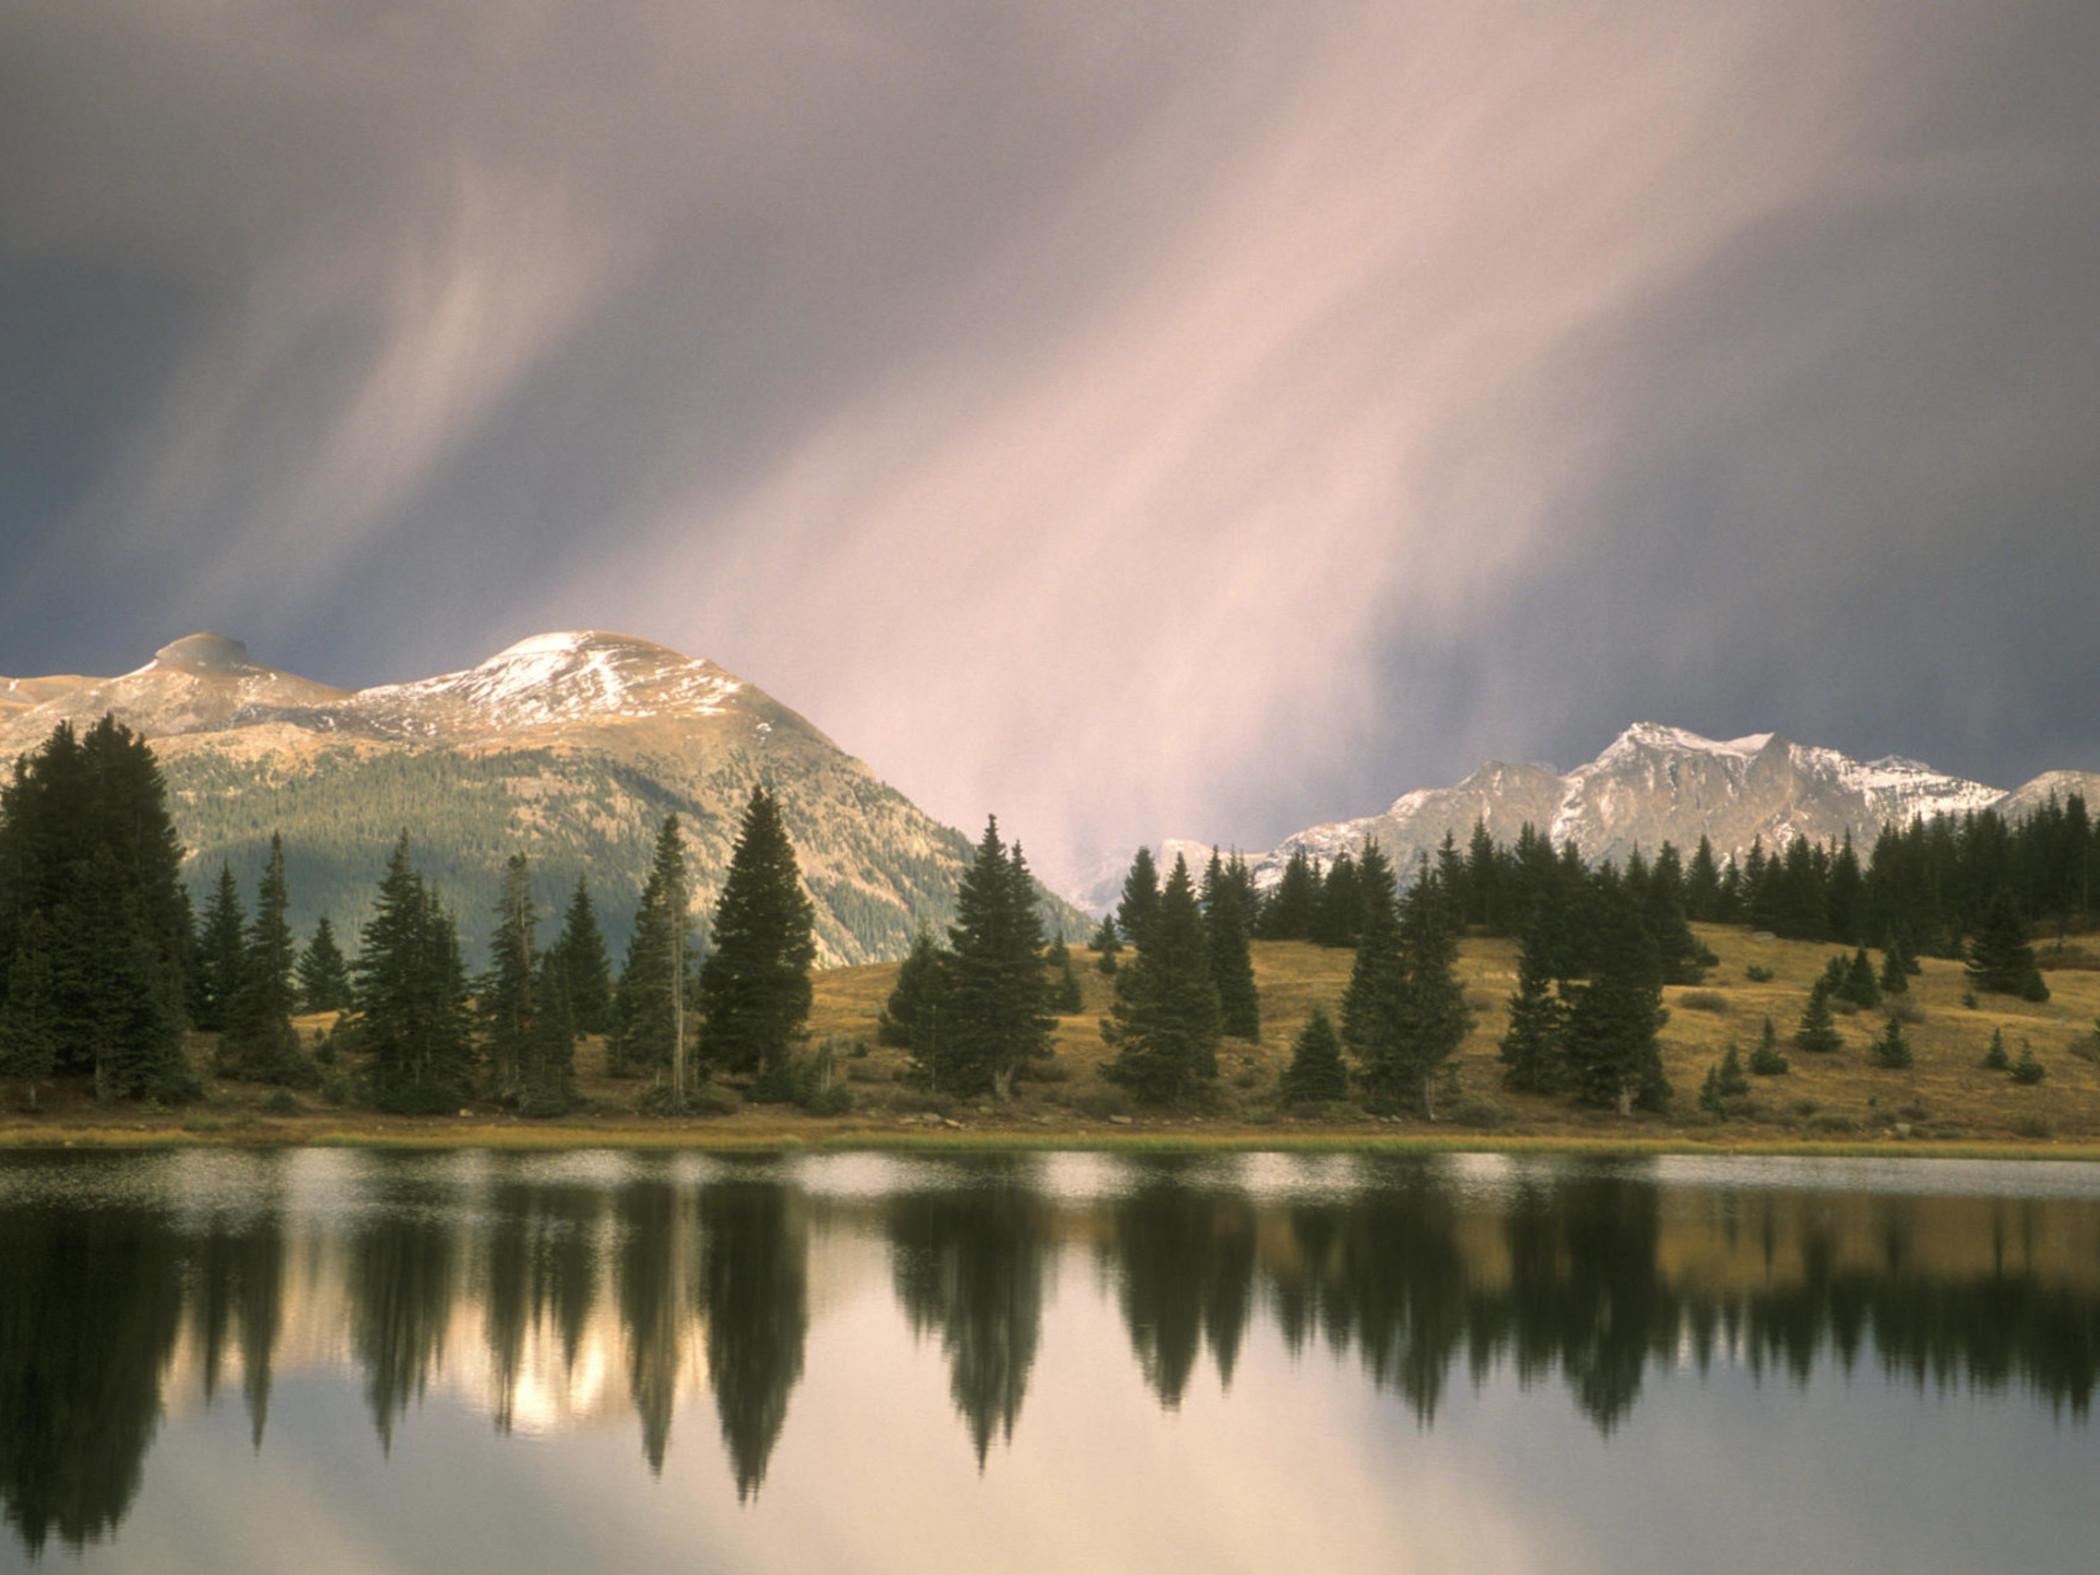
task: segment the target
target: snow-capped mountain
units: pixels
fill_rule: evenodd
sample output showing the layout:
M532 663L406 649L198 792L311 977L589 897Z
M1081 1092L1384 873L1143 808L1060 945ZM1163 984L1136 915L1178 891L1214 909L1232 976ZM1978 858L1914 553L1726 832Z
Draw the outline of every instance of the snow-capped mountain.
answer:
M84 728L108 713L155 744L196 886L208 885L226 860L249 892L273 829L283 833L296 923L302 929L325 910L345 935L355 935L388 851L406 827L420 868L440 884L471 946L487 927L503 859L516 850L532 858L542 910L551 910L586 875L616 949L623 940L663 815L680 815L695 872L695 911L710 910L751 785L763 781L777 794L817 909L820 951L833 963L903 955L919 923L944 923L970 842L929 818L795 712L721 667L630 636L584 630L532 636L461 672L355 691L313 682L255 661L240 641L207 632L172 642L143 667L113 680L71 676L0 681L0 760L38 746L62 720Z
M1272 883L1297 849L1326 862L1374 837L1405 873L1420 853L1433 853L1449 832L1463 847L1477 821L1507 845L1528 822L1559 846L1572 839L1587 858L1621 860L1637 846L1650 854L1667 839L1687 855L1704 834L1719 858L1742 857L1757 838L1771 851L1799 836L1829 842L1850 834L1864 853L1885 823L1994 808L2013 814L2080 792L2100 806L2100 775L2052 772L2013 792L1944 774L1900 756L1862 763L1832 749L1797 744L1773 733L1718 740L1656 723L1636 723L1614 740L1597 758L1564 774L1542 766L1488 763L1455 787L1407 792L1379 814L1308 827L1253 861L1258 882Z

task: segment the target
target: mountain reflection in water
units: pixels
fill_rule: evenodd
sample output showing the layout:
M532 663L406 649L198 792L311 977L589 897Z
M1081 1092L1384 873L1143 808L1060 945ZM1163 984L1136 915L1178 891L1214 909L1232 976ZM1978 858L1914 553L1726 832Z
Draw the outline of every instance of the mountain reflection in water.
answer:
M1672 1181L1651 1165L1425 1159L1122 1160L1077 1156L925 1161L487 1156L143 1154L0 1159L0 1504L22 1550L82 1546L114 1536L137 1495L163 1416L214 1406L236 1370L255 1450L267 1451L273 1383L291 1372L354 1373L382 1452L435 1387L484 1412L497 1432L557 1433L631 1416L646 1470L662 1473L686 1401L710 1396L738 1501L755 1500L790 1421L814 1323L878 1290L947 1367L949 1396L978 1466L1025 1431L1030 1383L1061 1287L1113 1308L1145 1384L1165 1411L1180 1407L1206 1357L1228 1393L1252 1330L1266 1326L1294 1362L1324 1346L1431 1428L1457 1386L1510 1373L1524 1390L1557 1382L1600 1434L1624 1425L1651 1374L1727 1366L1807 1385L1824 1365L1894 1385L2003 1394L2085 1425L2100 1363L2100 1186L2026 1197L1947 1168L1944 1185L1885 1190L1824 1171L1767 1166L1745 1186L1724 1166Z

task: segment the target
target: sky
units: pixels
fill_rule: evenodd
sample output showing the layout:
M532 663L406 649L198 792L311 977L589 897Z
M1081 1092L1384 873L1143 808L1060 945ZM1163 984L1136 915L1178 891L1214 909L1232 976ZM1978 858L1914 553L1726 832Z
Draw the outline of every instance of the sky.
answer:
M541 630L612 628L715 660L792 706L933 813L972 832L994 811L1044 875L1069 881L1142 840L1181 836L1254 849L1500 759L1579 764L1635 719L1726 737L1771 730L1868 758L1896 752L2009 788L2048 768L2100 769L2100 94L2100 6L2072 3L1275 0L835 0L0 0L0 673L120 672L183 633L217 628L272 665L347 686L454 671Z

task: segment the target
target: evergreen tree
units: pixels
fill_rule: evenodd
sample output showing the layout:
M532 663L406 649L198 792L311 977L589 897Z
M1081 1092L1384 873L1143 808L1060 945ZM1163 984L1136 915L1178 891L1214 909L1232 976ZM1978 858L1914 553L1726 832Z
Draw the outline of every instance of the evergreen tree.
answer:
M1887 1018L1883 1033L1874 1040L1870 1047L1870 1056L1876 1065L1890 1069L1904 1069L1913 1066L1913 1056L1898 1017L1892 1015Z
M2011 1064L2003 1041L2002 1028L1994 1027L1982 1065L1988 1069L2002 1071L2008 1070Z
M1664 984L1691 985L1701 982L1713 957L1690 930L1685 899L1685 884L1676 850L1665 840L1644 883L1635 881L1629 867L1628 882L1641 892L1644 919L1656 950Z
M957 919L949 932L952 955L946 962L944 1021L930 1072L938 1087L962 1093L990 1092L1003 1101L1010 1098L1013 1079L1027 1061L1049 1055L1053 1019L1046 1014L1048 991L1042 961L1043 937L1034 884L1017 843L1010 850L1001 843L993 816L957 889Z
M609 1064L616 1075L632 1075L647 1070L664 1076L683 1069L688 1037L686 1006L692 958L686 860L682 834L675 814L667 816L659 830L650 874L644 885L617 992Z
M343 1011L349 1008L352 996L350 967L335 937L329 916L322 914L317 921L313 936L297 964L296 977L301 1008L305 1012Z
M1117 970L1117 955L1123 949L1113 919L1103 918L1088 942L1089 948L1098 954L1097 968L1100 972L1113 975Z
M1699 1102L1701 1108L1725 1121L1730 1109L1730 1101L1742 1098L1750 1092L1750 1085L1741 1065L1736 1044L1732 1039L1727 1044L1723 1058L1711 1066L1700 1091Z
M1158 911L1160 889L1156 864L1149 846L1140 846L1133 858L1115 914L1116 927L1125 943L1133 947L1141 946L1144 932Z
M1308 940L1313 938L1323 897L1323 884L1319 873L1302 847L1293 849L1277 885L1261 905L1255 934L1263 940Z
M0 1081L12 1082L26 1093L32 1112L37 1108L38 1090L50 1081L57 1064L58 1046L57 1001L49 955L48 922L39 914L33 914L21 933L5 982L6 994L0 1001Z
M2042 980L2014 896L2008 888L2000 887L1986 906L1971 942L1966 974L1970 987L1978 992L2012 995L2032 1002L2046 1002L2050 993Z
M1467 895L1465 922L1478 925L1489 935L1507 934L1510 920L1503 907L1502 860L1483 819L1477 818L1469 840L1465 869L1465 888Z
M478 982L476 993L490 1097L513 1108L521 1101L528 1038L536 1023L536 989L542 972L537 944L538 913L531 895L529 862L523 853L513 853L506 861L496 909L496 925L489 944L490 967Z
M928 928L922 923L911 950L900 967L894 987L878 1014L877 1043L888 1046L911 1049L929 1064L935 1049L934 1038L938 1031L938 1004L943 981L944 958Z
M1910 970L1906 964L1904 953L1899 942L1892 941L1884 956L1884 962L1878 978L1879 989L1885 995L1899 995L1908 992Z
M532 1011L524 1026L518 1057L517 1102L522 1115L543 1119L565 1115L578 1101L573 1054L580 1031L569 996L571 973L558 948L540 955L531 992Z
M1570 986L1566 1026L1562 1037L1568 1087L1586 1104L1616 1107L1623 1116L1636 1106L1657 1111L1666 1106L1671 1090L1662 1069L1657 1034L1668 1016L1661 1003L1660 969L1635 897L1620 886L1604 892L1592 921L1593 966L1586 982Z
M194 982L189 1001L192 1024L202 1031L223 1033L228 1026L233 1002L239 991L247 930L247 922L231 867L224 862L198 936L192 973Z
M701 969L699 982L708 1057L733 1070L759 1069L768 1092L785 1093L789 1047L808 1017L812 996L809 974L815 958L814 907L802 888L796 857L772 794L754 785L713 918L709 954ZM682 1083L674 1075L674 1098L682 1098Z
M1292 1059L1281 1080L1281 1091L1286 1101L1293 1103L1319 1103L1346 1100L1348 1093L1347 1071L1342 1058L1340 1040L1324 1007L1316 1003L1293 1047Z
M1880 1005L1880 992L1875 972L1864 948L1860 946L1845 968L1843 982L1833 992L1840 998L1848 1000L1865 1009L1872 1010Z
M2030 1043L2023 1041L2022 1055L2010 1066L2010 1075L2013 1082L2022 1085L2030 1085L2038 1083L2044 1079L2046 1072L2044 1067L2035 1056Z
M1212 975L1220 999L1224 1035L1254 1041L1260 1038L1259 1004L1251 960L1250 915L1245 906L1245 885L1222 861L1214 848L1204 876L1201 902L1205 920Z
M1373 870L1384 861L1375 844L1367 843L1360 865L1368 899L1364 932L1345 1005L1347 1041L1360 1059L1366 1092L1373 1101L1386 1104L1406 1102L1433 1121L1435 1077L1463 1041L1469 1016L1456 970L1458 943L1440 880L1423 864L1400 905L1390 942L1373 936L1378 902Z
M1052 1011L1059 1016L1074 1015L1084 1010L1084 995L1073 965L1069 948L1061 937L1050 946L1045 957L1052 976L1050 1001Z
M471 1089L475 1059L468 1031L466 978L456 928L440 900L413 865L405 830L390 857L376 895L373 915L360 932L359 953L353 969L355 1015L348 1022L349 1043L362 1060L372 1100L381 1109L406 1113L443 1113L458 1107Z
M1201 913L1185 860L1178 855L1153 920L1132 964L1121 973L1124 989L1102 1026L1104 1040L1119 1053L1103 1072L1147 1100L1183 1100L1216 1077L1215 1051L1221 1034L1221 1010L1211 972Z
M289 901L281 837L273 832L268 860L258 890L256 911L248 927L237 990L233 998L220 1058L239 1076L257 1081L294 1085L318 1082L317 1075L303 1054L291 1018L297 1006L295 981L296 947L287 917Z
M1563 1005L1556 995L1537 929L1528 927L1520 944L1516 991L1509 999L1509 1027L1500 1043L1500 1058L1506 1069L1504 1077L1509 1087L1529 1093L1550 1093L1560 1086L1560 1047L1564 1021Z
M192 915L180 882L181 849L168 812L166 790L152 752L138 736L106 716L83 737L62 723L36 751L17 760L11 780L0 791L0 984L13 977L13 963L31 929L42 920L40 948L49 971L56 1072L93 1072L97 1097L189 1098L199 1089L183 1048Z
M1790 1063L1778 1046L1776 1030L1768 1013L1764 1016L1759 1043L1752 1051L1748 1069L1758 1076L1771 1076L1785 1074L1789 1069Z
M578 1035L610 1034L614 1023L613 990L609 957L585 878L579 874L553 953L562 974L569 1016Z
M1842 1040L1835 1025L1829 1002L1830 991L1826 981L1819 979L1810 991L1800 1024L1792 1039L1795 1047L1808 1053L1829 1053L1841 1048Z
M1356 947L1367 918L1367 902L1376 900L1376 895L1367 896L1356 859L1345 849L1338 853L1323 881L1319 905L1314 915L1310 938L1318 944L1329 947Z
M1695 922L1721 922L1722 916L1721 878L1709 837L1702 833L1685 876L1684 906L1688 918Z

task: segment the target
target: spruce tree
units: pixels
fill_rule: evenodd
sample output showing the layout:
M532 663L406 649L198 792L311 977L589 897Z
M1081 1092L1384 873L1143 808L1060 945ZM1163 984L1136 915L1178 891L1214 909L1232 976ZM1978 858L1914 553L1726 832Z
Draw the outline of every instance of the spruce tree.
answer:
M613 988L609 957L585 878L580 874L563 919L563 926L552 952L563 976L566 1004L577 1035L610 1034L613 1024Z
M1768 1013L1764 1016L1759 1042L1752 1052L1749 1061L1749 1071L1760 1076L1784 1075L1789 1069L1790 1063L1778 1046L1776 1030Z
M660 825L649 877L645 883L618 988L609 1061L615 1075L635 1075L645 1070L667 1076L684 1065L687 1037L687 989L692 955L685 846L675 813Z
M1664 984L1695 985L1702 981L1713 957L1691 931L1687 914L1685 883L1676 849L1666 840L1640 888L1644 918L1655 946Z
M1348 1074L1342 1058L1341 1042L1324 1007L1316 1003L1293 1047L1292 1058L1281 1080L1281 1091L1286 1102L1304 1104L1344 1101L1348 1095Z
M1617 1108L1623 1116L1635 1107L1662 1110L1671 1095L1661 1064L1657 1034L1668 1016L1661 1003L1660 968L1635 898L1621 884L1604 891L1593 919L1591 939L1592 967L1586 982L1568 987L1569 1007L1562 1039L1567 1085L1583 1103Z
M1830 1053L1842 1047L1842 1039L1836 1027L1829 1003L1829 988L1825 980L1819 978L1810 991L1800 1024L1793 1037L1795 1047L1808 1053Z
M1843 983L1834 992L1841 998L1851 1001L1864 1009L1872 1010L1880 1005L1880 992L1874 969L1863 947L1859 947L1845 969Z
M1048 990L1042 962L1043 936L1033 883L1018 843L1009 850L999 839L996 817L992 816L957 889L956 921L949 929L951 955L945 960L944 1019L930 1073L939 1088L967 1094L990 1092L1002 1101L1009 1100L1014 1077L1029 1060L1049 1055L1052 1020L1047 1014Z
M2010 1075L2013 1082L2022 1085L2031 1085L2041 1082L2046 1074L2046 1069L2035 1056L2030 1043L2023 1041L2022 1055L2010 1066Z
M911 1049L929 1061L933 1052L932 1037L937 1034L944 958L928 928L921 923L909 954L901 965L895 983L883 1007L878 1012L877 1043L887 1046Z
M569 995L570 973L558 951L550 950L540 955L531 993L532 1009L520 1043L517 1100L520 1113L533 1118L554 1118L569 1112L578 1100L573 1058L579 1030Z
M375 898L373 915L360 932L359 953L353 968L354 1014L347 1024L349 1043L361 1060L373 1102L381 1109L404 1113L443 1113L457 1107L470 1093L475 1060L468 1030L466 980L456 927L434 890L427 885L411 860L408 834L404 830L390 857Z
M1320 901L1314 915L1310 938L1324 947L1357 947L1367 919L1367 904L1376 900L1376 895L1367 896L1357 862L1347 849L1339 852L1326 873L1321 889Z
M1966 972L1970 987L1978 992L2011 995L2034 1002L2046 1002L2050 993L2042 980L2011 888L2001 886L1986 906L1970 943L1970 954Z
M1884 962L1878 978L1879 989L1885 995L1899 995L1908 992L1910 971L1899 943L1892 941L1884 955Z
M1069 948L1061 937L1051 945L1046 955L1046 960L1051 971L1050 1009L1059 1016L1074 1015L1084 1010L1084 995L1073 965Z
M1100 972L1113 975L1117 970L1117 955L1123 950L1113 919L1104 917L1089 940L1089 948L1098 954L1097 968Z
M1141 846L1134 855L1115 914L1116 927L1124 942L1134 948L1142 944L1143 935L1158 910L1160 889L1156 863L1149 846Z
M1913 1056L1898 1017L1892 1015L1887 1018L1883 1033L1874 1040L1870 1047L1870 1056L1876 1065L1890 1069L1904 1069L1913 1066Z
M1982 1065L1988 1069L2002 1071L2009 1070L2011 1063L2005 1047L2001 1028L1994 1027Z
M1366 896L1364 928L1344 1005L1344 1038L1358 1058L1368 1099L1383 1106L1406 1104L1433 1120L1435 1076L1463 1041L1469 1016L1456 970L1458 947L1448 898L1424 861L1395 914L1380 893L1391 888L1383 857L1376 844L1367 842L1359 866Z
M237 990L233 998L220 1057L239 1076L257 1081L296 1086L319 1081L302 1051L291 1018L298 1004L295 983L296 947L287 917L289 899L281 837L273 832L268 861L259 884L255 914L248 927Z
M812 998L809 974L815 959L814 907L802 888L796 857L773 795L762 786L753 786L710 928L710 952L700 971L699 988L708 1059L733 1071L759 1070L764 1093L786 1094L789 1048L807 1020ZM674 1078L674 1098L682 1094Z
M329 917L325 913L318 918L312 938L300 957L296 974L301 1009L308 1013L347 1010L351 1003L351 979L349 965L336 939Z
M58 1007L49 955L49 923L39 914L33 914L22 930L5 982L5 996L0 1001L0 1081L12 1083L25 1092L32 1112L37 1108L39 1089L50 1081L57 1064L59 1039L56 1015Z
M1204 877L1201 899L1209 948L1212 976L1220 998L1222 1031L1229 1037L1257 1041L1260 1036L1259 1005L1251 958L1251 917L1244 904L1245 885L1213 849Z
M224 863L198 933L189 1006L193 1026L205 1032L223 1033L227 1029L234 1000L239 991L248 923L230 865Z
M1322 899L1322 877L1301 846L1293 849L1277 884L1260 907L1255 932L1263 940L1310 940L1313 936Z
M1528 926L1520 944L1516 991L1509 999L1509 1026L1499 1046L1499 1056L1506 1069L1503 1077L1508 1087L1530 1093L1550 1093L1560 1086L1560 1049L1564 1020L1564 1005L1558 1000L1536 926Z
M490 1098L514 1108L521 1102L527 1041L536 1020L536 989L541 972L537 937L538 913L531 895L529 862L523 853L513 853L506 861L495 911L496 924L489 943L489 968L477 983L476 998Z
M1216 1049L1221 1033L1221 1010L1211 973L1200 908L1185 860L1178 855L1153 919L1131 965L1122 971L1123 992L1102 1024L1103 1039L1119 1053L1102 1074L1131 1088L1141 1099L1181 1102L1216 1078Z

